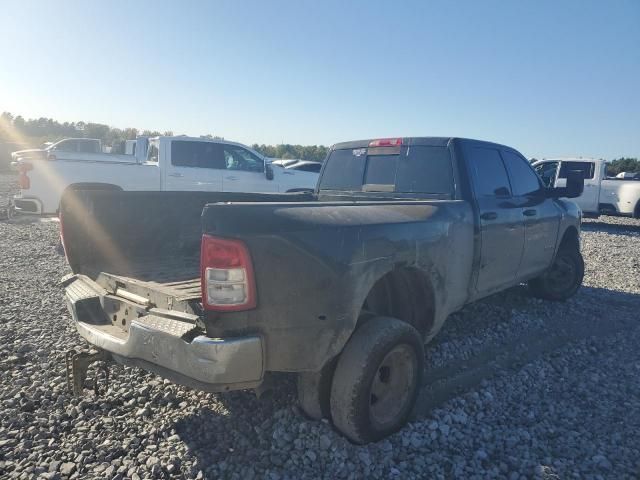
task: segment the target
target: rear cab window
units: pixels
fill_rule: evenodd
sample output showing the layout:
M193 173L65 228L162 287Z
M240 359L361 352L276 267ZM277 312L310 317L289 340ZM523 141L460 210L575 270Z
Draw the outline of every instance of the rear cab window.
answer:
M319 187L320 191L332 191L394 194L395 197L405 194L419 194L452 197L455 192L451 152L446 146L403 145L399 147L370 147L337 149L332 151L326 161L325 167L320 179Z
M584 179L593 179L595 172L595 162L568 161L563 161L561 164L559 173L557 178L567 178L567 171L580 171L582 174Z

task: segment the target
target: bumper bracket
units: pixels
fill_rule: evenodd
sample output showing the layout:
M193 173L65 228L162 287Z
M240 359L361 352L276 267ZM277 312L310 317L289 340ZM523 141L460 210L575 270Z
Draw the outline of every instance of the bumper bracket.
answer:
M65 358L66 362L66 377L69 390L76 396L82 396L89 366L93 363L101 361L105 362L111 359L111 355L105 350L78 352L74 350L70 350L66 354ZM107 364L101 364L97 370L93 380L93 389L96 395L100 395L99 378L101 372L104 378L103 389L106 392L109 386L109 372Z

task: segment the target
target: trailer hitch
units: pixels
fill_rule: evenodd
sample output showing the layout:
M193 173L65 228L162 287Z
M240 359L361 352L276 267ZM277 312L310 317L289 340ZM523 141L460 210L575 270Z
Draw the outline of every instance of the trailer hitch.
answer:
M70 350L66 354L65 358L66 362L66 377L69 390L76 396L82 396L89 366L93 363L102 361L106 362L112 358L107 351L103 350L84 352L78 352L74 350ZM93 389L96 395L100 395L99 379L101 372L104 379L103 383L104 387L102 391L107 392L109 385L109 371L106 364L102 364L98 368L93 379Z

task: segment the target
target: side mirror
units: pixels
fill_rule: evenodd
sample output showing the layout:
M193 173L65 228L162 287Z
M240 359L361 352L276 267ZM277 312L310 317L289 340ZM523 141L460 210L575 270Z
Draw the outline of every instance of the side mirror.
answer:
M272 165L270 163L266 163L265 166L265 176L267 180L273 180L274 178L274 173Z
M557 198L563 197L568 198L576 198L583 194L584 188L584 175L582 171L578 170L568 170L566 176L566 187L551 188L547 190L548 197Z

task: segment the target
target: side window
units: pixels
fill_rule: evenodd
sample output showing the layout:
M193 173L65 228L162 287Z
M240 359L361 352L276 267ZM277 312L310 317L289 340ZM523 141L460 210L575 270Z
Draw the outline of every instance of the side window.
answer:
M93 141L79 141L78 144L78 151L84 153L98 153L98 151L97 142Z
M233 170L255 172L264 172L264 164L263 160L247 150L241 147L230 145L223 145L225 166L227 170Z
M158 162L159 154L158 145L155 143L150 143L148 147L147 157L147 161L150 162Z
M545 186L549 188L553 187L557 172L559 162L545 162L540 164L535 167L535 170L542 180Z
M322 165L321 163L311 163L307 164L304 164L297 167L294 169L297 170L307 172L319 173L321 169Z
M77 152L78 150L78 142L74 140L65 140L56 145L55 150L63 152Z
M567 178L567 172L576 170L582 172L584 179L594 179L595 163L593 162L572 162L562 162L558 178Z
M224 169L224 160L222 154L222 148L221 144L212 142L196 141L187 141L175 140L171 142L171 164L175 166L198 168L220 169Z
M511 191L508 176L503 162L498 150L491 148L485 148L477 147L471 149L471 156L470 161L473 172L474 182L477 197L485 196L496 197L510 197Z
M522 157L510 151L502 150L503 157L508 170L514 195L520 196L532 194L541 190L540 181L529 163Z

